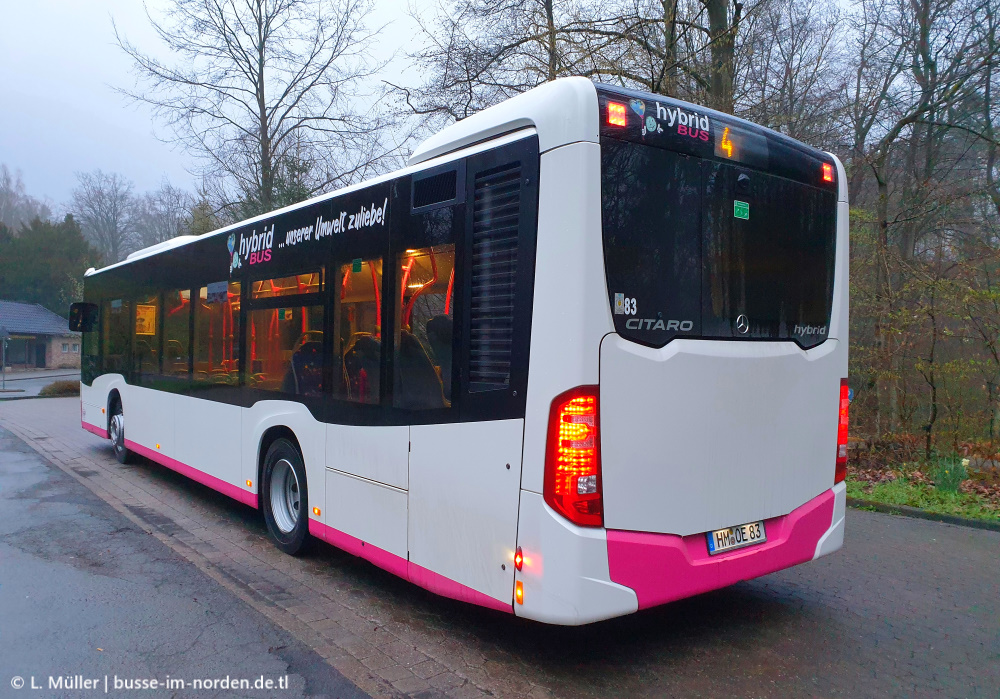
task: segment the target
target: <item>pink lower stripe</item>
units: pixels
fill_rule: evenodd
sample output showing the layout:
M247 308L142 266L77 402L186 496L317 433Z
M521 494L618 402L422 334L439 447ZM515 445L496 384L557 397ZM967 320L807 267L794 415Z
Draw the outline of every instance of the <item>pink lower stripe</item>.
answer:
M107 430L98 427L85 422L81 421L81 425L83 429L105 439L109 437Z
M614 530L607 530L607 540L610 577L612 581L631 588L636 592L640 609L699 594L771 573L813 559L818 541L832 525L835 496L831 489L784 516L765 521L767 539L766 543L712 556L708 552L705 534L685 536Z
M375 565L436 594L446 597L508 613L513 613L512 603L505 603L420 566L401 557L364 542L352 536L310 518L309 529L311 534L347 552L370 561Z
M194 480L255 509L258 507L257 495L194 468L146 447L126 439L125 446L136 453Z

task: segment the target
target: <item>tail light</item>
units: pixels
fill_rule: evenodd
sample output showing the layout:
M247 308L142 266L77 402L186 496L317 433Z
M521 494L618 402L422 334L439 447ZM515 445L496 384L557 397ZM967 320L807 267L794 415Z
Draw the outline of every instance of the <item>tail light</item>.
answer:
M613 102L608 102L607 107L607 120L609 125L623 127L627 125L626 114L626 109L625 104Z
M556 397L551 405L548 432L543 493L545 502L573 523L584 526L603 526L602 486L601 482L598 398L598 386L583 386L568 391Z
M835 472L835 484L842 482L846 479L848 442L849 408L849 389L847 379L841 379L839 409L837 443L837 452Z

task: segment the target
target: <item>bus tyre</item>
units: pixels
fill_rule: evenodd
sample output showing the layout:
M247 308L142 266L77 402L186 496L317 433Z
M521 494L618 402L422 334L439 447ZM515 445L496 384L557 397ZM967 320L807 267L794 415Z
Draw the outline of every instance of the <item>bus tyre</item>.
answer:
M303 553L308 539L308 496L304 463L297 447L289 440L281 438L271 444L266 454L262 482L263 488L261 497L265 520L270 536L280 550L291 555Z
M125 446L125 428L123 410L120 400L115 400L111 409L111 416L109 422L109 435L115 456L117 460L120 464L127 464L131 462L132 458L132 452Z

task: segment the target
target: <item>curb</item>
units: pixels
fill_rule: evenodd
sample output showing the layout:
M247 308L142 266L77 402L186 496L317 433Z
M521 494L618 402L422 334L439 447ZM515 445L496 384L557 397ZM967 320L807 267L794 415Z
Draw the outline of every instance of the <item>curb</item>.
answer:
M0 403L11 401L40 399L57 398L79 398L79 394L73 394L69 395L48 395L20 396L0 397Z
M984 530L1000 532L1000 522L994 522L938 513L934 513L910 506L898 505L888 505L883 503L848 497L846 502L850 507L868 509L887 514L897 515Z

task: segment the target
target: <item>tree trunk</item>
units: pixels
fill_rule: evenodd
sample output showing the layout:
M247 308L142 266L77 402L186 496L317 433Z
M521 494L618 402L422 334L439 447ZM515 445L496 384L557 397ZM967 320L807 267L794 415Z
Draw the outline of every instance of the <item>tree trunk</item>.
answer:
M663 72L659 85L653 87L653 92L673 96L677 96L677 79L678 73L676 37L677 5L677 0L662 0L663 34L664 41Z
M880 431L887 427L889 432L896 432L899 421L897 387L894 379L893 338L891 331L892 298L891 277L889 270L888 223L888 182L884 175L886 156L882 155L876 162L874 169L878 188L878 195L876 219L878 226L876 249L877 261L876 298L877 308L876 337L881 350L881 367L877 367L882 375L878 382L878 394L876 422ZM883 419L883 411L888 408L888 426Z
M731 25L729 19L729 0L703 0L709 17L709 30L711 63L710 70L710 90L709 101L711 106L720 111L731 114L733 110L733 87L735 38L742 12L742 4L738 2L734 4L734 9Z
M557 35L554 16L553 0L545 0L544 5L546 15L547 27L547 39L548 67L547 80L550 81L556 80L558 73Z
M271 211L273 207L274 189L274 171L273 154L271 149L270 132L265 91L265 61L266 29L265 25L266 17L262 1L258 0L257 5L257 43L258 53L257 58L256 91L259 125L260 155L260 190L259 195L261 208L263 212Z

